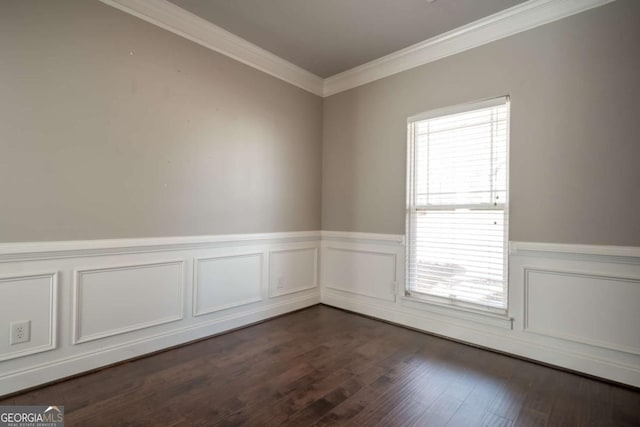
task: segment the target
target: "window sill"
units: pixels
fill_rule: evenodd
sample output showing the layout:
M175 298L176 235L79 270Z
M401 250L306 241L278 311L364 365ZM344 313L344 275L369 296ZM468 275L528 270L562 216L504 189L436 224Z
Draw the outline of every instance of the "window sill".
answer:
M506 329L513 329L513 319L509 317L507 312L497 312L487 309L475 308L438 301L426 297L408 296L400 296L401 303L404 307L422 311L427 311L431 313L466 321L481 323L485 325Z

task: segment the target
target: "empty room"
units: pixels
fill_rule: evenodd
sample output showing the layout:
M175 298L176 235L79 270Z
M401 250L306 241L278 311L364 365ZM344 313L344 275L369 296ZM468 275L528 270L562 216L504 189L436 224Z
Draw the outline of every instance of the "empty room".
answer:
M201 426L640 426L640 0L1 0L0 5L0 427L168 425Z

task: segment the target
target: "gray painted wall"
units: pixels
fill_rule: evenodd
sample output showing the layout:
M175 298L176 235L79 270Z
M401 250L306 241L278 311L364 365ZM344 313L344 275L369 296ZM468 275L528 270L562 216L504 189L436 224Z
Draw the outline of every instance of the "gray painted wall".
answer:
M320 228L322 99L265 74L94 0L34 1L0 1L0 242L30 241L315 230Z
M286 231L320 229L404 234L406 117L421 111L506 94L512 96L511 183L511 213L510 236L511 240L627 245L640 245L640 197L639 76L640 1L624 0L327 98L324 103L320 98L98 2L41 0L0 2L0 242Z
M620 0L608 5L329 97L324 102L322 229L404 234L406 116L432 109L507 94L511 96L510 240L593 244L640 245L640 51L640 1Z

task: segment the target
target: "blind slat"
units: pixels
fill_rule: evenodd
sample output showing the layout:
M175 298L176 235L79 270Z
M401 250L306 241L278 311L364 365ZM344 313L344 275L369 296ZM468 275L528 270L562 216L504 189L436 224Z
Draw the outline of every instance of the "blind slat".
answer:
M407 291L420 293L502 309L506 308L505 265L508 143L508 105L506 101L496 105L482 104L482 108L438 117L425 113L427 118L410 124L408 200L408 238Z

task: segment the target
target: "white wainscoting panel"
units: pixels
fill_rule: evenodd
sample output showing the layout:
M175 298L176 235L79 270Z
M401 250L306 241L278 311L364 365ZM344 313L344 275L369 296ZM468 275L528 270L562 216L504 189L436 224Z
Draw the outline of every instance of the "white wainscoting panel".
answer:
M182 319L184 284L184 260L171 261L110 267L76 269L74 288L74 343L76 344L125 333Z
M523 327L525 331L547 336L640 355L640 279L614 277L553 270L546 270L525 268L524 316ZM634 325L638 328L634 334L620 325Z
M640 297L640 249L632 248L514 243L509 256L509 315L503 318L438 306L404 297L404 237L399 235L313 231L306 232L95 241L0 244L0 396L2 395L215 334L322 302L323 303L478 345L640 387L640 338L636 306ZM32 319L32 341L25 347L8 346L8 321ZM320 287L314 286L318 269ZM276 289L281 277L284 289Z
M315 288L317 287L318 264L318 247L305 247L303 248L271 251L269 255L269 288L270 296L274 297L293 293Z
M264 257L264 253L249 253L243 254L194 259L194 286L193 315L198 316L208 314L227 309L257 302L263 300L261 295Z
M16 358L55 349L56 345L57 317L57 272L40 274L32 273L4 277L0 277L0 361ZM30 320L30 341L11 345L10 340L10 323L14 321Z
M325 287L332 289L387 301L395 301L398 282L398 265L397 254L393 251L383 250L371 248L367 249L356 247L348 247L333 245L328 245L323 248L323 278Z
M507 316L439 304L404 296L404 242L402 236L359 233L323 232L321 264L321 290L323 303L492 349L640 387L640 249L625 247L571 245L513 242L509 256L508 311ZM390 290L395 270L398 284L394 295Z
M269 296L268 277L283 277L288 291L307 288L315 283L321 235L319 231L294 232L57 242L0 243L0 361L0 396L160 350L210 336L320 303L320 291L317 286L295 293ZM9 321L32 320L32 339L29 343L8 346ZM269 254L275 272L270 274Z

